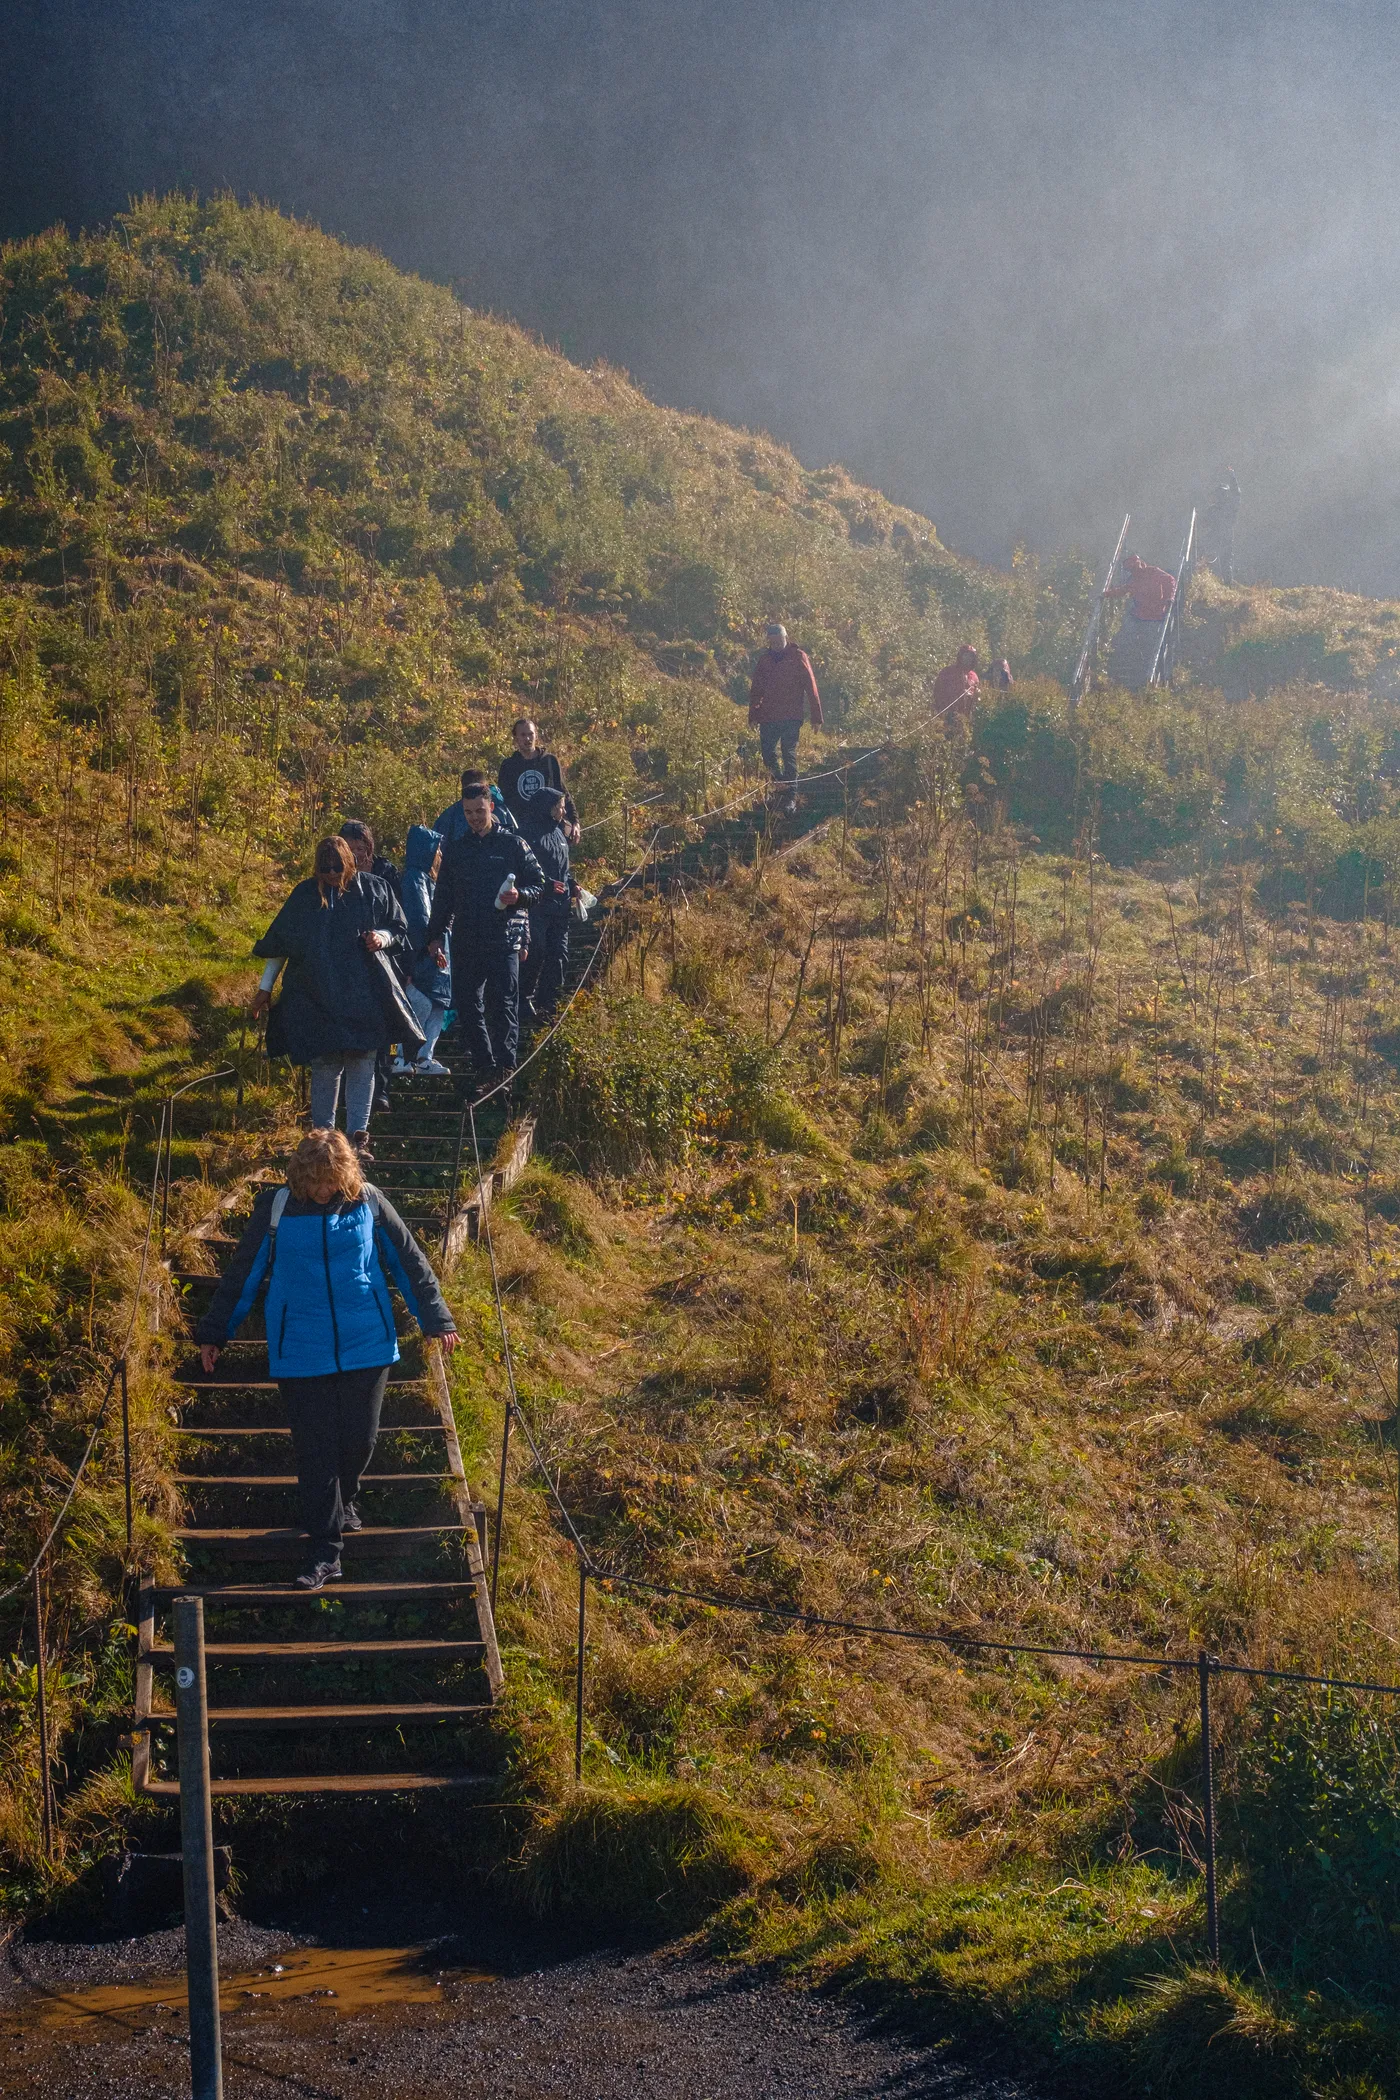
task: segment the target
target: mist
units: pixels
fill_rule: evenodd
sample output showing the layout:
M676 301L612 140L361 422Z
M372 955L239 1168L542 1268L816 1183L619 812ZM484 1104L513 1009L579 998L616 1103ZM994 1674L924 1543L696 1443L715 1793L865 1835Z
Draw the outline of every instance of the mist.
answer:
M814 467L833 459L932 517L948 543L1000 563L1017 547L1104 557L1128 508L1140 552L1174 561L1187 513L1229 463L1245 489L1236 560L1242 578L1399 595L1400 253L1390 227L1400 167L1400 27L1389 5L1174 1L1146 10L1085 0L980 0L963 5L835 0L465 4L465 0L248 0L237 10L169 0L11 0L0 22L0 229L8 236L108 219L134 193L178 187L262 197L520 320L577 358L621 364L657 399L772 432Z

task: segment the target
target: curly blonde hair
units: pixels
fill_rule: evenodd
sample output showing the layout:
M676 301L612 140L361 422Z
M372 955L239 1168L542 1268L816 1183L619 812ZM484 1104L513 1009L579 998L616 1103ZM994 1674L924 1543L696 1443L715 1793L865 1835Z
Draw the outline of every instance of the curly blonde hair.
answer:
M292 1195L299 1200L322 1202L329 1200L329 1192L336 1192L348 1202L357 1202L362 1195L364 1184L356 1152L339 1130L318 1128L311 1131L299 1144L288 1165L287 1178Z

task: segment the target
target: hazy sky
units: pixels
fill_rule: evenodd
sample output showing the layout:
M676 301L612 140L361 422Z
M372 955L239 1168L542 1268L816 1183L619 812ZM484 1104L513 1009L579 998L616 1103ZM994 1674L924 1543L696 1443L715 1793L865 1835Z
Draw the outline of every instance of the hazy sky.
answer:
M1245 486L1237 559L1246 577L1331 582L1400 595L1400 249L1394 229L1400 164L1400 9L1395 0L1165 0L1148 7L1070 0L243 0L6 0L0 11L0 230L105 218L133 192L176 185L260 195L516 316L577 357L619 362L658 398L771 430L814 466L833 460L931 514L950 543L1001 560L1015 543L1103 551L1130 506L1142 552L1173 559L1189 503L1228 461Z

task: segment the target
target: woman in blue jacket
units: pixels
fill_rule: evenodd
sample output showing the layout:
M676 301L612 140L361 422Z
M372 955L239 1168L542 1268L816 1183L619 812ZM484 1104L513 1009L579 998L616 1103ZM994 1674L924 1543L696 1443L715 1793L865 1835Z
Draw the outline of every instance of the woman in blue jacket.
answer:
M310 1561L296 1583L312 1591L341 1578L342 1533L362 1528L355 1498L374 1447L389 1369L399 1356L387 1281L391 1277L423 1332L450 1353L458 1344L455 1324L422 1248L382 1194L362 1179L356 1153L340 1132L317 1128L302 1140L289 1164L286 1188L265 1187L196 1334L205 1375L212 1374L223 1346L249 1316L264 1286L269 1364L289 1419L297 1465L302 1524L310 1539Z

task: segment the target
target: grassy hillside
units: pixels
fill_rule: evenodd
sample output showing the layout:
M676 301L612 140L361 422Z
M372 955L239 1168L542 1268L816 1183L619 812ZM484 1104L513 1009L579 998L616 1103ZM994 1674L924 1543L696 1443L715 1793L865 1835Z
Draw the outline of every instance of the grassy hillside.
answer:
M1400 736L1384 605L1199 583L1177 693L1064 695L1092 583L1081 562L995 574L949 554L928 522L759 438L656 408L613 371L581 372L506 325L270 212L167 199L94 236L51 235L0 257L0 1582L24 1567L127 1309L159 1091L239 1043L249 935L325 825L359 813L395 842L528 707L569 761L599 877L619 866L623 798L691 823L756 770L740 699L760 621L776 610L814 656L836 743L893 741L840 822L786 851L759 828L725 877L640 901L603 993L581 1004L533 1080L544 1154L500 1214L500 1253L526 1397L596 1552L621 1572L790 1605L1069 1644L1169 1646L1396 1679L1395 1273L1400 1264L1400 975L1394 950ZM1222 1693L1226 1975L1203 1971L1190 1683L1047 1662L958 1666L946 1653L795 1635L614 1591L597 1605L585 1789L572 1788L569 1699L574 1570L536 1483L519 1480L501 1598L522 1809L508 1841L472 1839L508 1900L618 1924L706 1922L733 1947L894 1995L904 2014L992 2033L1077 2091L1203 2090L1224 2063L1242 2092L1367 2094L1395 2087L1400 1782L1393 1717L1363 1701ZM110 1461L95 1476L56 1584L66 1859L52 1876L38 1865L32 1669L7 1666L0 1770L8 1906L75 1889L133 1818L121 1761L120 1510ZM258 1069L239 1132L212 1101L182 1122L180 1218L287 1126L286 1081ZM455 1358L465 1441L485 1474L502 1396L486 1270L474 1254L448 1284L477 1347ZM966 635L1015 663L1017 688L985 706L970 747L927 725L928 676ZM174 1504L158 1458L163 1342L143 1334L138 1397L149 1561ZM304 1813L238 1820L243 1857L327 1872L338 1837Z

